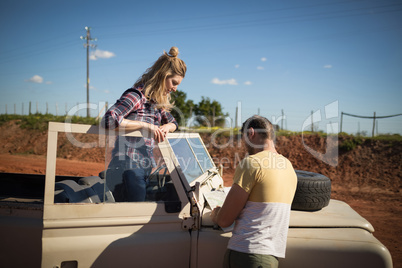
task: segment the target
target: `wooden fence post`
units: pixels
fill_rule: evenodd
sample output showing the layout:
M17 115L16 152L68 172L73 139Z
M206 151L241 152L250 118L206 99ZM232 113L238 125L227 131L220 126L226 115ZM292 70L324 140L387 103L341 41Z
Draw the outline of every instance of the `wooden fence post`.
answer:
M376 116L376 112L374 112L373 122L372 137L374 137L375 127Z
M314 128L313 117L313 111L311 111L311 132L314 132Z
M343 112L341 112L341 116L340 127L340 133L342 133L342 129L343 119Z

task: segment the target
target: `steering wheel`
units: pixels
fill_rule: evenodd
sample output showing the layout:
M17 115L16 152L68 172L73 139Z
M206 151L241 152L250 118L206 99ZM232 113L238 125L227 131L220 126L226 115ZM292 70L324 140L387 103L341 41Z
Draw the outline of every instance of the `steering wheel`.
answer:
M164 164L159 167L150 175L148 179L151 181L154 177L156 177L158 184L158 190L161 191L165 185L166 181L167 173L168 170L166 165ZM163 174L160 174L160 172L163 168L164 169Z

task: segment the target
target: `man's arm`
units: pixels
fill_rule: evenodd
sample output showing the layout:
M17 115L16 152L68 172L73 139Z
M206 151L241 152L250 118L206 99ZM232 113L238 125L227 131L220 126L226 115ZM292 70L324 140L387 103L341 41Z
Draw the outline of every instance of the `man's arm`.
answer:
M247 202L249 194L237 184L233 184L228 194L222 207L218 207L213 210L211 214L212 220L214 223L219 225L219 226L224 228L232 225L236 218L237 218Z

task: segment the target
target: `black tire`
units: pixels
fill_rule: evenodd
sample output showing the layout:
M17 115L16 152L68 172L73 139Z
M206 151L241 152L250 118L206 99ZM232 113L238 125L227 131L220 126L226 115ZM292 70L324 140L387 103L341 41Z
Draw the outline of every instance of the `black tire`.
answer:
M296 192L292 203L291 210L314 211L319 210L325 207L329 204L331 193L331 180L327 177L321 174L306 171L296 170L298 180Z

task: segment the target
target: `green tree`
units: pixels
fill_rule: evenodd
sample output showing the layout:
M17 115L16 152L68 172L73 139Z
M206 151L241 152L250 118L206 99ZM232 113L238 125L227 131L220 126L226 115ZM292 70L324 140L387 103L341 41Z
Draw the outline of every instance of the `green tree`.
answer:
M185 92L178 90L173 94L172 95L172 99L174 102L174 106L175 106L171 111L172 116L174 117L179 125L180 126L182 126L186 124L188 119L192 116L192 112L194 105L195 107L193 100L186 100L187 96Z
M200 126L218 126L223 127L225 123L225 117L229 116L228 115L228 114L223 113L221 104L215 100L211 101L208 97L202 97L202 99L194 108L194 112L197 117L196 120Z

